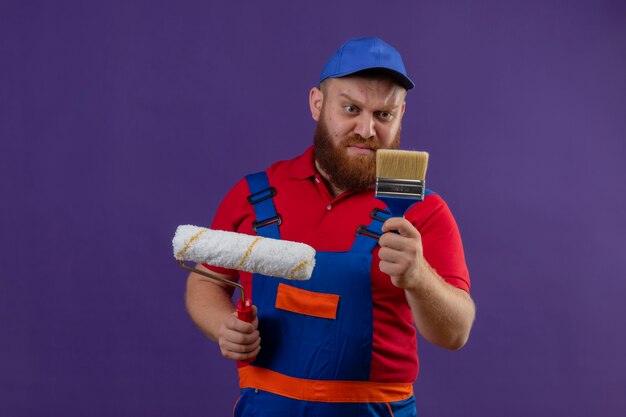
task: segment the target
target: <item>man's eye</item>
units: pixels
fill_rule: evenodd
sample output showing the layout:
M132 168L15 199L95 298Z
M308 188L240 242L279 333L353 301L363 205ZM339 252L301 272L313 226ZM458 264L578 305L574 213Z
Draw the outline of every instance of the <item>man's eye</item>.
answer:
M356 106L352 105L348 105L344 107L348 113L354 113L358 112L358 108Z
M378 114L381 119L387 120L392 118L393 116L393 114L389 112L381 111L383 112L379 112L379 114Z

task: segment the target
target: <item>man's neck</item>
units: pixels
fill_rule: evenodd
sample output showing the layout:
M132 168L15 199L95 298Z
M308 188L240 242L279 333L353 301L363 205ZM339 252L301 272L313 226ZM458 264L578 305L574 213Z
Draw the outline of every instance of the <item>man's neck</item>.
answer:
M316 159L315 162L315 166L318 171L320 174L326 186L333 198L335 198L347 190L345 190L341 189L334 185L332 181L330 180L330 176L323 170L317 161Z

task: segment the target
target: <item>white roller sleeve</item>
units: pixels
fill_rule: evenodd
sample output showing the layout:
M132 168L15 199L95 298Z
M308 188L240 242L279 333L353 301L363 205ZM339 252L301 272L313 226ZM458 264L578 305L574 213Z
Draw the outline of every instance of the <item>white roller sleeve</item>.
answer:
M189 225L182 225L177 228L172 244L175 258L182 261L189 261L265 275L296 280L306 280L310 278L315 264L315 250L308 245L301 243L267 238L231 232L215 230Z

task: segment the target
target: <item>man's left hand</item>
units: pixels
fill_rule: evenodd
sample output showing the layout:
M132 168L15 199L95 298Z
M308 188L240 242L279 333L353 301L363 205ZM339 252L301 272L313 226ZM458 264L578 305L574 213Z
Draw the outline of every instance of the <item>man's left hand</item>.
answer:
M427 267L423 255L423 250L421 236L417 229L406 219L399 217L394 217L389 219L383 224L382 229L384 233L379 240L380 249L379 253L380 261L380 270L390 276L393 284L397 287L405 289L413 288L419 285L421 274L421 269Z

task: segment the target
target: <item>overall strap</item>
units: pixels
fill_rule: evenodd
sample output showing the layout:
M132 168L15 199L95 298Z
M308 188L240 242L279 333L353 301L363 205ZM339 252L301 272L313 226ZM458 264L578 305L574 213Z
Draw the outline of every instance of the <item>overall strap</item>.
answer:
M391 213L385 209L374 208L370 214L371 222L366 226L363 225L359 226L356 232L356 237L351 248L351 251L358 252L371 253L378 243L378 240L382 234L382 226L385 221L391 217Z
M378 240L382 234L382 224L391 217L391 213L386 206L385 209L374 208L370 214L372 221L366 226L362 225L357 228L355 240L351 248L351 251L371 253L378 243ZM431 194L437 194L429 189L425 189L424 194L424 198ZM421 199L414 204L416 204L422 201Z
M253 227L256 233L260 236L276 239L280 239L280 235L279 226L282 222L282 218L276 211L273 198L276 194L276 189L270 186L266 171L259 172L245 176L251 193L247 198L248 202L252 205L254 210L256 219L253 223Z

